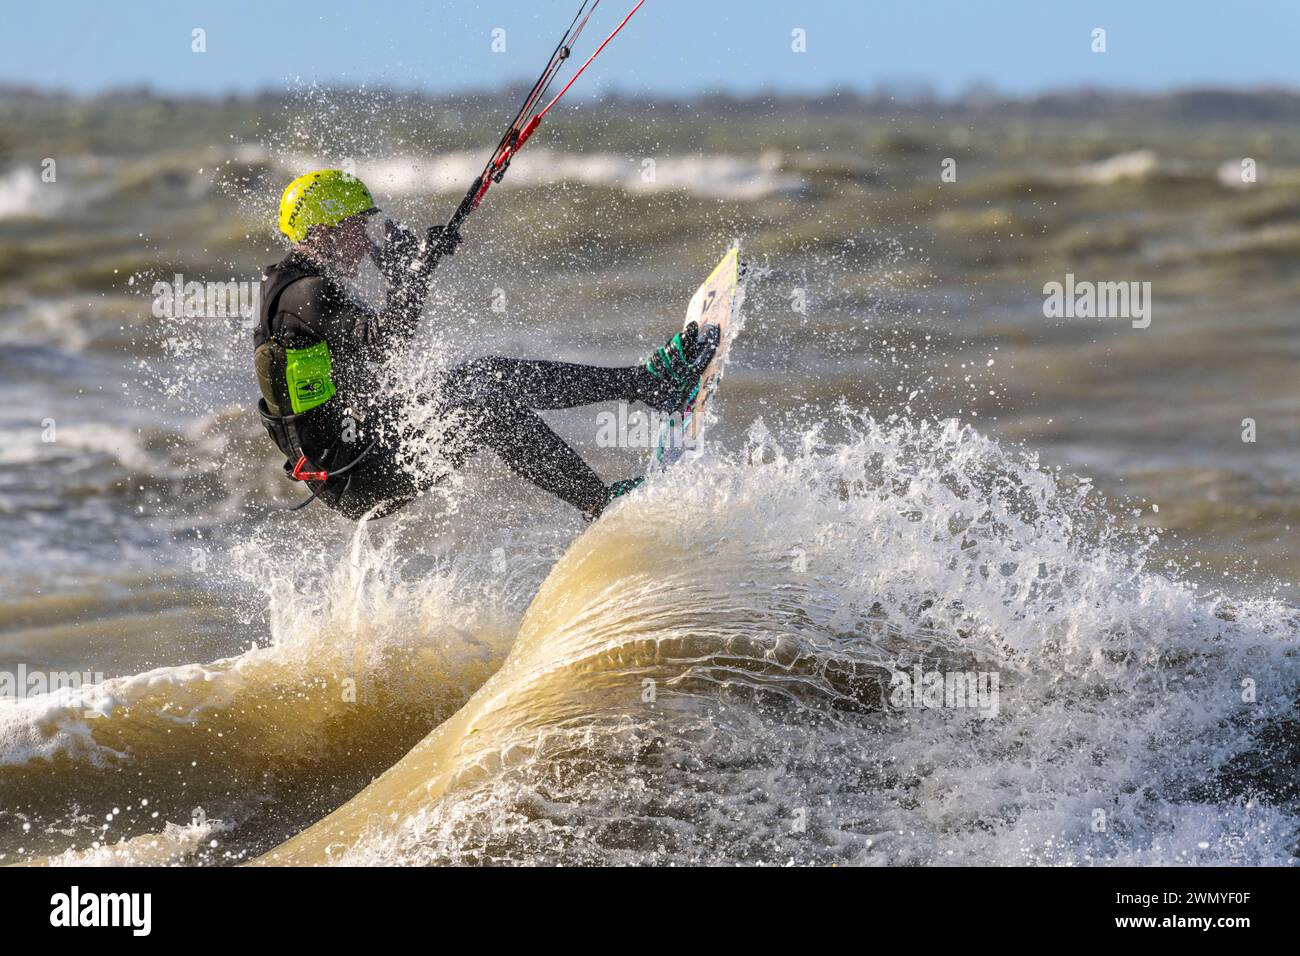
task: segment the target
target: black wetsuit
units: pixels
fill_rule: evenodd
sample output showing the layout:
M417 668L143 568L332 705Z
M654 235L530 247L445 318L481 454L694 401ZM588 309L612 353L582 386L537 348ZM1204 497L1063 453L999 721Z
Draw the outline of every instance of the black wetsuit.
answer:
M305 457L305 470L329 472L329 479L307 481L323 502L352 519L388 514L421 493L423 480L402 466L402 449L413 437L397 438L394 400L378 392L373 370L389 351L409 346L423 309L428 277L408 279L407 288L391 288L385 308L379 313L362 303L305 256L295 253L267 269L262 285L261 314L254 334L263 423L286 457L287 473ZM540 409L559 409L612 400L656 400L657 383L642 366L607 368L548 361L484 357L460 365L449 371L439 390L441 410L454 422L451 432L427 439L442 441L444 459L455 468L480 448L491 448L518 474L592 516L600 513L608 499L608 486L534 411ZM284 373L285 350L305 348L324 341L328 347L336 393L321 405L294 415Z

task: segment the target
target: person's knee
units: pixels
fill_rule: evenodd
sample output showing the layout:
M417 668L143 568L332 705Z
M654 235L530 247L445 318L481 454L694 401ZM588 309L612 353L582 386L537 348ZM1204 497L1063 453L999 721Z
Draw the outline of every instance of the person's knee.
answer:
M503 394L507 379L504 371L501 366L502 360L495 356L481 356L454 366L447 375L447 397L454 402L477 402Z
M460 406L471 424L480 443L493 447L498 447L525 439L535 415L520 404L499 396L487 401L474 401Z
M503 361L499 356L480 356L454 366L449 375L460 381L489 384L503 383L506 379L505 371L502 367Z

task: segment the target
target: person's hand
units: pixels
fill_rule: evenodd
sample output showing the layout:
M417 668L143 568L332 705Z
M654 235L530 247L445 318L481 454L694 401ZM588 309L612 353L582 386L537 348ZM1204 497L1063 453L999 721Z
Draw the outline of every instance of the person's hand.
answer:
M384 226L384 244L374 248L373 259L379 270L390 283L400 283L420 251L420 238L414 231L392 220L386 220Z
M426 258L444 255L454 255L456 247L462 240L459 230L449 233L444 225L436 225L428 228L426 235Z

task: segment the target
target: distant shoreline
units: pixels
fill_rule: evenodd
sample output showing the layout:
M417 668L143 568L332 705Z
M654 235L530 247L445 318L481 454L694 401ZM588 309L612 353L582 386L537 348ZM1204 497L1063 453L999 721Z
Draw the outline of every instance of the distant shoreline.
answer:
M973 89L952 98L914 90L882 88L871 93L852 89L831 89L818 94L702 92L690 97L649 96L631 92L613 92L589 101L588 109L617 109L622 115L680 110L725 109L733 114L785 108L828 115L856 114L866 116L897 115L990 116L1031 119L1124 119L1151 121L1234 121L1261 123L1300 121L1300 89L1269 86L1256 88L1192 87L1159 93L1092 88L1063 89L1024 97L985 89ZM129 106L151 104L201 106L268 105L296 102L308 91L356 91L434 107L472 109L518 98L519 85L452 94L436 94L394 87L327 84L252 93L203 94L162 92L146 87L116 88L93 94L0 83L0 110L47 105Z

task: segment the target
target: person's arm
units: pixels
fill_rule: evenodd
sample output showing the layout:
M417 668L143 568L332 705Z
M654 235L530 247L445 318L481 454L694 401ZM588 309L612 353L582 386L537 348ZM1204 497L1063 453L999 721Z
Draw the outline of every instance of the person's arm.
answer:
M414 335L422 314L432 271L441 255L453 253L460 240L458 234L447 242L442 226L430 227L422 239L413 231L390 220L385 223L385 245L376 256L375 262L388 284L387 301L378 316L378 325L382 334L391 341L409 342Z
M387 284L385 304L378 311L354 296L340 282L320 276L308 276L292 284L281 296L279 311L289 331L314 340L324 339L334 354L355 354L369 352L374 358L394 346L406 345L413 338L422 316L434 260L426 254L437 247L436 238L442 227L433 227L424 246L414 234L400 228L390 231L385 253L375 260Z
M325 340L333 355L376 358L393 345L409 341L416 328L423 309L423 301L427 286L427 278L418 286L390 284L384 307L378 311L358 299L337 282L318 276L310 276L295 283L281 296L279 316L294 338Z

